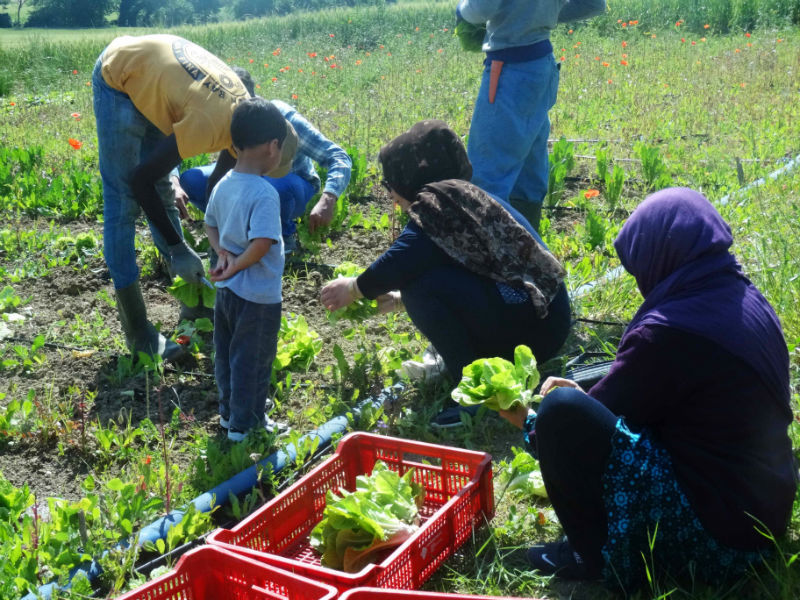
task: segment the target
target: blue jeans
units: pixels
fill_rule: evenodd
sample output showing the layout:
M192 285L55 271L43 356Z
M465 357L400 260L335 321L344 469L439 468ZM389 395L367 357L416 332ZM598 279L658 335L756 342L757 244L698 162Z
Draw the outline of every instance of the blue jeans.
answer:
M275 188L280 198L280 215L282 227L282 234L285 239L294 234L296 230L295 220L303 216L308 202L316 193L315 186L294 173L290 173L285 176L277 179L266 176L262 177ZM215 164L189 169L180 175L180 183L192 203L199 209L204 212L206 207L206 188L209 177L213 171Z
M535 60L505 64L500 75L495 102L491 105L488 100L490 77L490 67L485 68L471 123L467 150L473 169L472 183L507 201L512 199L541 205L548 190L549 162L547 142L550 131L549 111L556 102L559 74L553 54Z
M443 358L448 371L454 379L459 380L464 366L479 358L499 356L513 361L514 347L520 344L528 345L540 363L556 355L568 335L571 321L571 311L566 289L563 285L549 307L549 315L543 319L537 318L530 300L520 304L508 304L504 302L495 282L456 265L447 265L431 269L401 290L402 300L413 323L428 339Z
M98 58L92 77L94 109L96 120L99 155L99 166L103 187L104 209L104 256L116 289L126 288L136 281L139 275L134 244L136 222L142 212L131 191L129 179L132 168L141 163L165 136L139 112L127 95L108 86L101 75L101 64ZM182 235L179 214L174 202L174 196L167 175L156 182L156 189L171 222L177 232ZM162 235L151 224L150 228L154 242L161 253L167 256L167 245Z
M232 429L244 432L263 424L272 364L276 355L281 316L281 303L271 304L259 304L242 299L227 288L217 288L214 312L215 373L219 394L219 414L228 420Z

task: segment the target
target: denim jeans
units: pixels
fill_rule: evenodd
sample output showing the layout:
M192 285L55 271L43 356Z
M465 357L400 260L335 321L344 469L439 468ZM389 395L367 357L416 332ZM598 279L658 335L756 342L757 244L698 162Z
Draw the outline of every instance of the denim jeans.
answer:
M548 316L543 319L536 317L531 300L518 304L508 304L504 302L495 282L456 265L447 265L431 269L401 290L402 300L413 323L426 336L443 358L448 371L456 381L460 380L463 367L479 358L498 356L512 360L514 348L520 344L529 345L540 364L554 356L562 346L570 330L571 312L567 293L564 285L550 304Z
M293 172L281 178L262 177L276 189L280 198L280 214L283 238L287 238L296 232L295 220L303 216L308 202L316 193L315 186ZM180 183L192 203L199 209L204 212L206 207L206 188L208 180L216 165L213 164L189 169L180 175Z
M281 303L271 304L259 304L242 299L227 288L217 288L214 312L215 373L219 394L219 414L229 420L231 429L244 432L263 424L272 364L276 355L281 316Z
M553 54L535 60L505 64L500 75L495 102L489 104L490 67L485 68L473 113L468 142L468 154L473 167L472 183L507 201L513 199L541 205L548 190L549 162L547 142L550 131L549 111L556 102L559 74Z
M116 289L124 288L135 282L139 275L134 244L136 221L143 212L134 197L130 185L130 171L137 165L165 138L164 134L141 114L127 95L108 86L101 74L101 62L99 58L92 74L93 98L98 140L99 164L103 187L104 209L104 256ZM174 196L167 175L157 181L155 185L171 223L177 232L182 235L179 214L174 202ZM151 224L150 229L154 242L161 253L167 256L167 245L162 235Z

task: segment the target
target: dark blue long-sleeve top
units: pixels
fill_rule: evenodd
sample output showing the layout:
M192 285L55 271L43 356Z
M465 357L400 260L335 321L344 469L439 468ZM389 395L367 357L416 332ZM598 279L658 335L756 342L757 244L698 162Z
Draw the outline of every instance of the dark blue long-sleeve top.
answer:
M373 299L392 290L401 290L408 284L430 269L445 265L456 265L457 263L432 241L430 237L413 221L410 221L393 244L358 277L357 282L359 289L366 298ZM497 202L511 214L513 218L530 233L539 244L546 248L538 233L520 213L508 203L492 195Z

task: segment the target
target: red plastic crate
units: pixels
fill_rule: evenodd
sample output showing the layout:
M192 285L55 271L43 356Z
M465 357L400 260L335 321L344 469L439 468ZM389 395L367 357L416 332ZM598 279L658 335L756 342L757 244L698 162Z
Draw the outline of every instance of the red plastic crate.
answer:
M361 587L350 590L339 596L339 600L524 600L526 599L515 597L485 596L418 591L386 589L378 588Z
M175 569L120 597L116 600L333 600L337 594L336 587L313 581L218 547L205 545L188 552L176 564Z
M494 514L491 456L485 453L365 433L353 433L342 439L333 455L285 491L230 530L220 529L209 535L208 543L226 548L307 577L333 585L341 592L360 586L385 588L416 589L472 535L472 529L490 519ZM310 545L309 533L322 518L328 489L354 491L357 476L370 474L378 459L402 475L411 468L415 469L414 480L426 489L425 503L420 512L423 522L419 530L378 564L368 565L357 573L349 573L321 566L319 555Z

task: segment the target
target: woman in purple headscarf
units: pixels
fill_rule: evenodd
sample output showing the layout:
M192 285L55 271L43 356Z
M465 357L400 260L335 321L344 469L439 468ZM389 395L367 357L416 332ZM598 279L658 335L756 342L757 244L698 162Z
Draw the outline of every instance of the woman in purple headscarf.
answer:
M764 532L779 536L787 529L797 485L797 471L787 430L791 420L788 352L777 317L770 305L744 274L729 249L732 243L730 228L704 196L687 188L669 188L650 195L631 215L614 243L623 266L635 277L644 302L623 335L611 372L586 393L570 380L550 378L541 386L545 396L538 413L524 409L500 414L523 429L530 452L538 456L547 491L567 537L566 541L540 544L526 550L527 561L541 571L579 579L601 578L631 590L644 581L645 564L678 576L683 571L714 583L741 573L774 545Z

